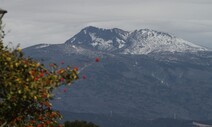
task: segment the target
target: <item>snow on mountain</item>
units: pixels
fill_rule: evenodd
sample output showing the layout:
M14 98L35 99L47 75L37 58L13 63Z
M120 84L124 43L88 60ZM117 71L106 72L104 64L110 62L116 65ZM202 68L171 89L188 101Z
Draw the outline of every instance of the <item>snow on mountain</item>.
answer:
M129 38L128 41L130 44L131 45L122 52L125 54L146 54L154 52L191 52L204 51L208 49L199 46L192 43L168 34L167 33L159 32L153 30L145 29L140 29L142 30L132 32L128 38Z
M130 33L117 28L111 29L103 29L90 26L83 29L77 34L66 42L66 44L70 44L79 45L83 47L90 48L88 47L93 48L104 51L114 51L118 49L123 47L125 44L129 34Z
M109 29L104 29L91 26L90 26L81 30L80 32L70 39L66 41L66 44L78 45L83 47L88 48L104 51L115 52L117 52L121 54L146 54L158 52L191 52L206 51L207 49L203 47L196 45L192 43L168 34L166 33L156 31L148 29L134 30L136 31L131 32L122 30L117 28Z
M36 49L44 48L50 46L50 44L38 44L40 45L36 45L35 48Z
M72 67L78 66L81 71L79 76L86 75L88 80L81 80L82 78L65 93L60 94L63 87L58 89L54 94L62 99L54 99L53 105L55 109L66 112L73 112L85 114L86 113L109 116L112 113L125 118L127 116L134 119L144 119L167 118L172 117L174 113L181 119L212 119L212 114L211 110L212 100L211 88L212 80L212 52L205 52L191 53L189 52L205 51L206 49L168 34L147 29L136 30L131 32L124 31L116 28L112 29L104 29L93 27L86 27L64 44L52 44L50 45L42 44L29 47L23 50L24 54L40 61L48 67L49 63L57 63L64 60L65 66L69 65ZM102 60L98 64L93 60L98 57ZM149 54L147 55L122 55L124 54ZM169 52L180 52L178 53L166 53ZM162 52L160 53L153 53L155 52ZM110 118L114 120L115 117Z

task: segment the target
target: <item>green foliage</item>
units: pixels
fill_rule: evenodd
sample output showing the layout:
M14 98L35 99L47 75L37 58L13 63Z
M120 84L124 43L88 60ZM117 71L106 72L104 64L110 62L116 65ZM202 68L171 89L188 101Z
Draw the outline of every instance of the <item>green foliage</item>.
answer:
M52 91L57 87L64 84L71 84L73 81L78 79L77 70L69 67L64 68L60 68L55 64L50 64L50 70L46 69L42 64L29 58L24 58L22 52L20 48L13 50L8 49L8 48L3 46L3 43L0 39L0 126L26 126L30 127L34 126L41 127L56 126L60 126L57 120L62 117L59 112L53 110L50 101L53 97Z
M67 121L64 123L65 127L100 127L90 122L88 123L85 121L79 121L77 120L72 122L68 121Z

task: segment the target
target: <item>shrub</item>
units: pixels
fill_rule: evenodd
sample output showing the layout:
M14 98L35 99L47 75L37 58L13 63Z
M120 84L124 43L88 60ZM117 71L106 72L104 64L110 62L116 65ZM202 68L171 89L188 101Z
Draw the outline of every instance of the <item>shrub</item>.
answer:
M36 61L30 58L25 58L20 48L17 48L13 50L3 46L2 40L0 38L0 126L21 126L19 127L26 126L31 127L38 126L36 127L55 126L61 126L57 121L61 116L59 112L52 109L51 103L49 102L53 97L52 91L57 87L61 86L60 85L73 83L73 81L78 79L77 70L70 67L62 68L58 68L56 64L50 64L50 70L46 69L43 65Z
M72 122L68 121L67 121L64 123L65 127L100 127L90 122L89 123L85 121L79 121L77 120Z

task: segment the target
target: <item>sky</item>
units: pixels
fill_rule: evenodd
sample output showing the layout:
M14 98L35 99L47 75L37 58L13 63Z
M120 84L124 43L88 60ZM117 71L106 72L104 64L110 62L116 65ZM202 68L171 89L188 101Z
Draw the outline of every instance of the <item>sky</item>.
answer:
M14 45L20 44L22 48L42 43L55 44L63 43L76 34L82 29L87 26L94 26L102 28L119 28L128 31L132 31L138 29L144 29L146 28L169 33L173 35L196 44L212 49L212 0L0 0L0 8L7 10L9 12L3 17L4 29L6 33L4 40L5 45L9 45L11 41L13 46Z

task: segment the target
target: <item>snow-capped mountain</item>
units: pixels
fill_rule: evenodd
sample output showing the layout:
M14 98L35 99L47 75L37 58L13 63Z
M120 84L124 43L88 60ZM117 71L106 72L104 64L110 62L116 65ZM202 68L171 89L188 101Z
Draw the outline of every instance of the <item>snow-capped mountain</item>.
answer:
M104 29L91 26L90 26L81 30L80 32L70 39L66 41L66 44L70 44L98 50L110 52L117 52L121 54L146 54L158 52L191 52L206 51L207 49L203 47L196 45L192 43L168 34L167 33L159 32L152 30L148 29L144 29L136 30L132 32L122 30L117 28L111 29Z
M64 67L68 65L72 67L79 67L80 72L79 75L80 79L69 87L62 86L55 91L56 98L53 102L54 108L63 112L68 117L64 117L67 121L71 115L76 119L73 113L80 114L84 120L94 121L103 127L141 127L140 121L144 119L171 118L175 116L180 119L212 119L212 112L211 108L212 102L212 86L212 52L202 47L165 33L147 29L137 30L130 32L115 28L113 29L104 29L93 27L86 27L69 40L62 44L41 44L29 47L23 50L26 57L29 56L39 61L48 67L49 63L58 63L59 66ZM107 119L110 119L117 124L107 125ZM96 57L100 58L100 62L96 63L95 60ZM64 87L67 87L67 93L62 92ZM137 126L134 125L135 119L139 121ZM129 125L123 125L121 121L131 124ZM85 118L86 114L91 114L91 116ZM65 64L61 65L59 61L63 61ZM81 77L86 74L86 80ZM115 116L122 119L118 121ZM94 114L98 117L93 117ZM130 122L126 121L127 118ZM102 118L102 120L97 118Z

